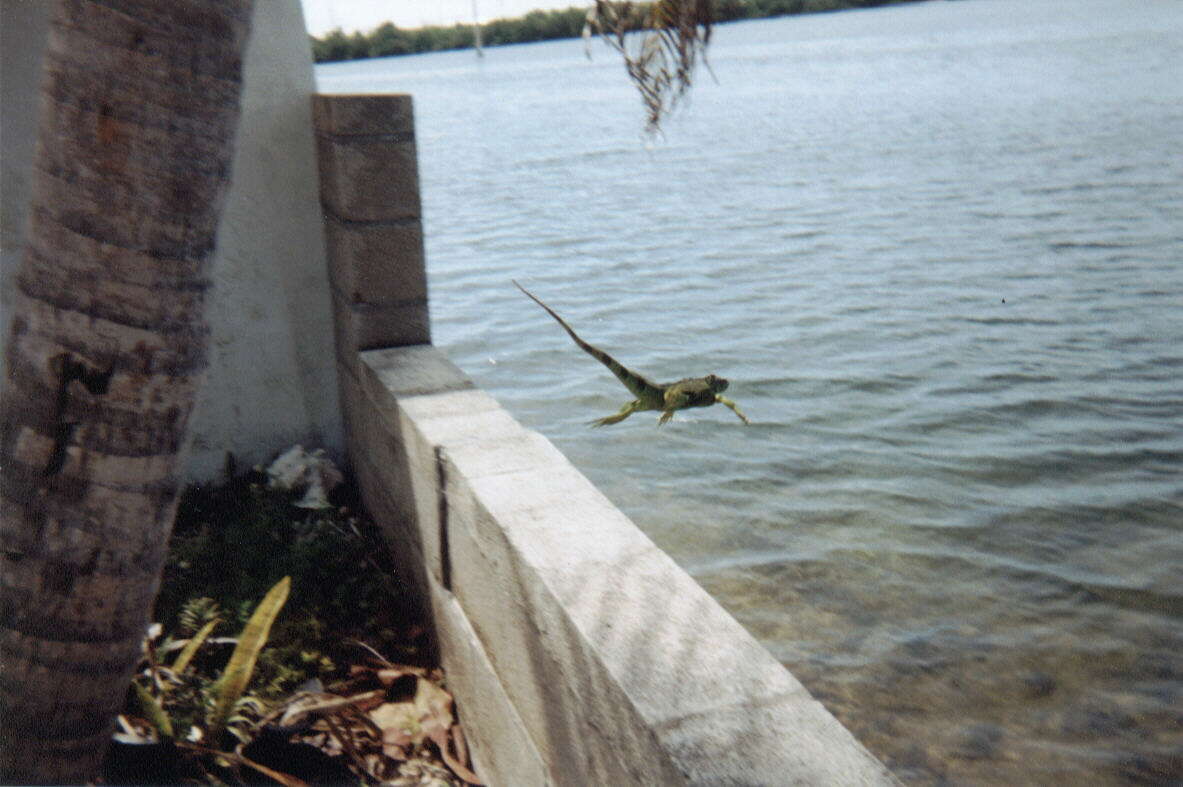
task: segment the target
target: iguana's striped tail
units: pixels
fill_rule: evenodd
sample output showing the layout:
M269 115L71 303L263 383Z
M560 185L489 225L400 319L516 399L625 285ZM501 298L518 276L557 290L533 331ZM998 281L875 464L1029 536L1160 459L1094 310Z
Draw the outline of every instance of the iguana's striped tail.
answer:
M610 369L626 388L637 397L647 402L655 396L659 402L663 395L663 390L642 376L626 368L605 352L581 339L575 331L553 310L542 301L527 290L515 280L511 280L515 286L540 306L561 325L577 345L587 353Z

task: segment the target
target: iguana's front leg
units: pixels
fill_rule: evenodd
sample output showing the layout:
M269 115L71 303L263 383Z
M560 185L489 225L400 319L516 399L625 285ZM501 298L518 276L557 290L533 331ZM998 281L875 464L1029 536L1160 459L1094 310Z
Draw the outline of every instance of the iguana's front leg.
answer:
M750 425L750 421L748 419L740 410L734 402L721 395L717 394L715 396L715 401L724 405L731 409L742 421L746 425Z
M642 402L638 400L634 400L621 408L616 414L592 421L591 425L597 427L605 426L617 423L625 419L635 412L644 409Z

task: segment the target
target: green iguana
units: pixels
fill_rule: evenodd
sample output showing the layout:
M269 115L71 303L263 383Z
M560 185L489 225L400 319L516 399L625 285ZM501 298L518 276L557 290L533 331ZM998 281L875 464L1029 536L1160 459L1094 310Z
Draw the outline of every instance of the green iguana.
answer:
M625 387L637 398L623 406L618 413L590 422L594 426L604 426L620 422L635 412L649 410L662 412L657 424L662 425L671 419L675 411L695 407L705 407L720 403L728 407L747 425L751 423L734 402L720 395L729 387L729 381L713 374L698 378L687 378L671 383L654 383L641 375L626 368L605 352L581 339L576 333L558 314L517 282L512 281L520 290L540 306L561 325L580 348L609 368Z

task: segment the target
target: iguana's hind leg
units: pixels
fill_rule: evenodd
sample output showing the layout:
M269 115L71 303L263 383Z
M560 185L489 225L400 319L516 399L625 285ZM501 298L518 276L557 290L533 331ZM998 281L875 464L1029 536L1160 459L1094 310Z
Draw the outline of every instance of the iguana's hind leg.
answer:
M639 410L643 409L642 403L638 400L634 400L621 408L616 414L592 421L590 425L596 427L606 426L620 422Z
M686 408L689 404L690 398L684 391L680 390L680 386L676 385L670 387L664 392L663 401L661 408L663 412L658 421L659 426L663 425L672 419L675 411Z

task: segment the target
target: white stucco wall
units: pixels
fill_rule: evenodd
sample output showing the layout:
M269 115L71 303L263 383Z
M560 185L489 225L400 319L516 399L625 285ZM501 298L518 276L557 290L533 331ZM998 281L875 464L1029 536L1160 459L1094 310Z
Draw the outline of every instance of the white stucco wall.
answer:
M343 445L337 390L331 309L310 104L315 79L299 0L261 0L256 3L252 36L245 63L245 84L232 183L220 229L214 269L214 285L207 313L211 328L210 368L191 423L192 444L187 469L189 481L216 477L229 450L243 463L257 463L293 443L326 447L339 458ZM28 175L35 137L40 61L51 3L46 0L0 0L0 78L4 109L0 131L2 169L2 256L5 296L0 304L0 323L8 333L8 278L19 262L28 192Z
M294 443L327 448L337 458L344 448L337 391L331 307L310 100L315 88L310 49L299 0L258 0L245 67L245 82L232 185L220 228L214 272L215 285L208 315L212 329L209 374L193 417L189 477L194 480L212 477L221 469L226 450L243 461L255 463Z

